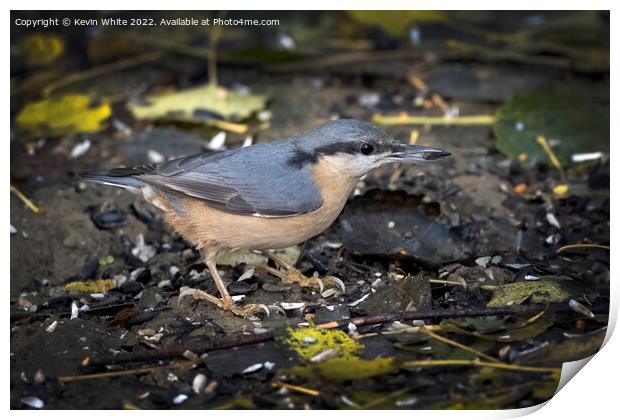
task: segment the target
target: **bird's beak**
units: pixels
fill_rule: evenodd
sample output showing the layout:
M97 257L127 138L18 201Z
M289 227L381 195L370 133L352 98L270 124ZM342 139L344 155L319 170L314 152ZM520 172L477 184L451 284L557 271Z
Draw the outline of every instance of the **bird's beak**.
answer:
M392 153L389 159L396 162L400 162L410 164L435 162L451 155L451 153L438 149L424 146L414 145L402 145L402 149L400 151Z

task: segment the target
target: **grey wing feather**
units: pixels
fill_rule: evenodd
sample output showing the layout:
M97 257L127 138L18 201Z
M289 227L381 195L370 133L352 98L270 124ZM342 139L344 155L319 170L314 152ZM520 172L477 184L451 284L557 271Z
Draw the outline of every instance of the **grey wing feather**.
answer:
M311 212L322 206L322 199L317 187L314 183L310 167L296 168L288 164L287 159L291 156L287 152L290 146L286 143L279 142L280 147L274 147L274 143L267 143L237 150L190 156L155 165L148 165L141 167L142 173L134 177L163 190L175 194L183 194L203 200L212 207L236 214L276 217L289 216Z

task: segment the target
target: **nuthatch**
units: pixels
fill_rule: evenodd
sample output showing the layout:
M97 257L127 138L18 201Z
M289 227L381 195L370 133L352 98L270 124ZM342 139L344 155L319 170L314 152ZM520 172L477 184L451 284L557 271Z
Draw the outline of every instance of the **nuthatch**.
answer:
M166 221L201 251L222 298L197 290L190 290L194 298L205 299L240 316L264 310L265 305L236 306L215 266L219 255L246 250L256 250L274 261L283 271L264 268L286 282L315 287L324 285L317 276L308 278L273 254L270 250L293 246L319 234L331 225L343 208L351 192L362 176L385 163L401 163L412 164L436 160L451 154L435 148L398 143L373 124L352 120L337 120L292 137L238 149L188 156L157 164L148 164L130 168L118 168L107 171L92 171L79 175L84 180L121 187L143 196L146 201L163 210ZM339 279L330 276L327 280L344 287Z

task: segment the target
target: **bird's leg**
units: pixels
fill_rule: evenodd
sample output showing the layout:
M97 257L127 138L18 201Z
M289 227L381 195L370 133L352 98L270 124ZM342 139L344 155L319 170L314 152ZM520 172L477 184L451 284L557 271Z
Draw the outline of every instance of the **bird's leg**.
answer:
M206 300L225 310L230 311L238 316L244 316L254 314L263 311L269 316L269 310L266 305L258 304L251 304L241 307L235 304L227 289L225 284L220 275L217 269L216 262L216 255L209 253L205 253L205 262L222 298L218 298L199 289L186 288L180 292L179 299L187 295L191 295L194 299L201 300Z
M344 293L346 289L344 283L339 278L332 276L319 277L317 272L314 272L312 277L305 276L301 271L292 266L270 251L268 250L261 250L260 252L267 258L272 260L280 268L276 270L268 266L261 267L263 270L279 278L286 284L298 284L302 287L309 287L318 288L322 292L325 284L339 287Z

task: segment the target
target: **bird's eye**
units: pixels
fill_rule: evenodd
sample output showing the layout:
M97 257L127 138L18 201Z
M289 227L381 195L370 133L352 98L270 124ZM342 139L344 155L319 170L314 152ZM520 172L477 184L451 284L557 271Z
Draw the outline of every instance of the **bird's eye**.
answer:
M360 150L362 154L366 155L370 155L374 150L374 148L371 144L365 143L364 142L361 146Z

